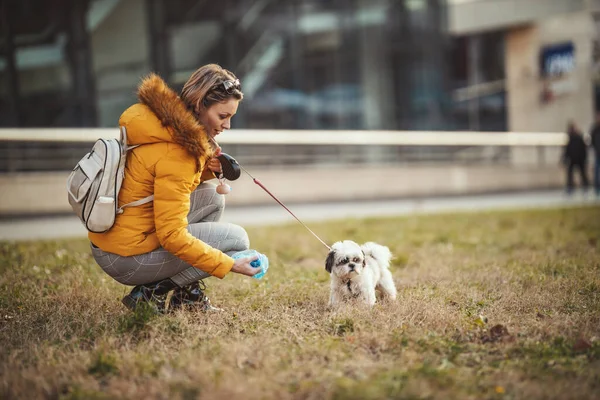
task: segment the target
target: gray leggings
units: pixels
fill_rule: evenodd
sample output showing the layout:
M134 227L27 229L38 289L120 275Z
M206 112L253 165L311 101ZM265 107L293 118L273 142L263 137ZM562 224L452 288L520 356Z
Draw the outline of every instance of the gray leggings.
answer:
M198 269L185 262L161 247L149 253L126 257L106 252L92 245L92 253L96 261L105 272L117 281L126 285L136 285L145 284L170 278L179 286L184 286L210 276L209 274ZM247 233L242 227L230 223L218 222L222 215L225 204L224 196L216 194L216 185L206 182L199 185L190 197L191 202L188 217L188 231L195 237L229 255L249 249L249 239Z

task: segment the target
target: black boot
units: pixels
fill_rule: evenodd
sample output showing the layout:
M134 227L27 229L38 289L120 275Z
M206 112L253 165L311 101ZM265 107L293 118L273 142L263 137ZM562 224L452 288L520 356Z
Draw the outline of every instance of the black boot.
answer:
M155 307L158 312L164 313L166 300L169 291L178 287L171 279L168 278L163 280L147 284L135 286L130 293L122 299L122 303L131 310L134 311L139 303L148 303Z
M203 292L206 288L203 282L201 281L199 282L195 282L187 286L176 289L171 297L169 305L169 311L175 311L185 306L186 307L202 311L220 311L222 310L211 305L208 297ZM200 288L200 282L202 283L202 289Z

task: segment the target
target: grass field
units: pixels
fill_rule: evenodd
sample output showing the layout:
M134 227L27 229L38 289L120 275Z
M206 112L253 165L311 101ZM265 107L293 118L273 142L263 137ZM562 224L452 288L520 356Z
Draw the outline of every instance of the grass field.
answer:
M389 246L395 255L392 270L400 294L397 301L368 310L350 307L335 311L327 309L329 276L323 268L327 250L298 224L248 229L253 246L268 255L272 265L266 277L260 281L236 275L206 281L212 303L225 308L225 312L208 314L185 312L164 316L128 312L119 301L130 290L110 279L94 263L85 240L0 244L0 399L124 399L147 398L168 399L374 399L383 398L410 399L588 399L600 397L600 207L550 210L473 213L343 221L310 225L329 243L345 238L361 242L372 240Z

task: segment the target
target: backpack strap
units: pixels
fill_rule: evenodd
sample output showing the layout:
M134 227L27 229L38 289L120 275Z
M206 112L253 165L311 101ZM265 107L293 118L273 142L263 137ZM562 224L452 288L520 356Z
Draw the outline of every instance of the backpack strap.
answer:
M151 202L154 198L154 195L150 195L142 199L137 200L126 204L117 209L117 213L119 214L123 213L123 209L126 207L138 206L144 204Z
M129 151L135 148L141 146L138 144L139 145L128 146L127 135L127 134L125 126L120 126L120 141L122 145L122 152L124 156L128 150Z
M122 147L122 156L125 156L127 152L131 150L140 146L138 145L128 146L127 137L127 132L125 126L120 126L120 131L121 135L120 139ZM151 195L141 199L125 204L117 209L117 214L122 214L125 207L132 207L137 206L148 203L153 201L155 195Z

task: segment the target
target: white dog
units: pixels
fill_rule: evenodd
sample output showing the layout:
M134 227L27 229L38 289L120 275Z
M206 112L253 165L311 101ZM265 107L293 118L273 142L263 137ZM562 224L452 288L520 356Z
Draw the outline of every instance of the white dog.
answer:
M371 306L376 303L376 289L380 290L383 296L393 300L396 298L397 291L391 273L388 269L392 256L388 247L371 242L367 242L361 246L350 240L333 243L326 261L326 270L331 274L330 300L329 305L334 307L351 299L358 299Z

